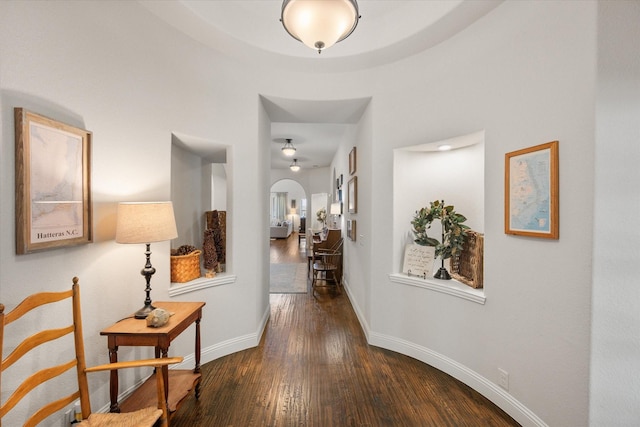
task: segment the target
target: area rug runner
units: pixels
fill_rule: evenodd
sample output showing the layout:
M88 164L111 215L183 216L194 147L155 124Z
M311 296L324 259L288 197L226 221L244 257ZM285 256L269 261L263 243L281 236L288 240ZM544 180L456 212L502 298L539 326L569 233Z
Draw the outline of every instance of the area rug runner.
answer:
M282 263L278 264L270 264L270 293L307 293L307 265L304 263Z

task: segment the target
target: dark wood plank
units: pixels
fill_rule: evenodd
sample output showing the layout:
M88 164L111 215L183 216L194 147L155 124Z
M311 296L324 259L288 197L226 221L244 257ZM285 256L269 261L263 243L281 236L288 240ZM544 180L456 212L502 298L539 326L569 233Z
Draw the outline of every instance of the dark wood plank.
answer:
M460 382L430 366L409 357L368 345L346 294L335 294L329 291L312 294L271 294L271 317L262 340L258 347L227 356L203 365L200 401L190 395L172 419L171 427L212 426L248 427L253 426L456 426L519 426L516 422L485 398ZM289 243L297 247L297 237Z
M198 381L201 374L188 370L175 370L169 370L169 386L168 409L170 413L175 412L180 406L185 397L187 397ZM152 374L135 392L119 405L122 412L131 412L145 407L157 405L156 384L155 374Z

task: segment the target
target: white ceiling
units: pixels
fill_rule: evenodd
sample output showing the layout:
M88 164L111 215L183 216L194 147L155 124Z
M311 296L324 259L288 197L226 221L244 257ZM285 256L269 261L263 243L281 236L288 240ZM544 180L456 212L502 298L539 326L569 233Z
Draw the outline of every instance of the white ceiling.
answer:
M191 0L140 0L140 4L172 26L198 41L228 55L260 66L283 67L308 73L345 72L376 66L395 61L432 47L456 34L499 5L503 0L357 0L361 18L354 32L346 39L319 54L288 35L279 21L282 1L278 0L217 0L213 1ZM292 138L295 146L300 148L296 156L303 167L328 166L339 143L350 123L356 123L369 100L360 100L329 102L299 101L270 98L263 101L273 125L272 168L287 168L292 159L283 159L279 150L285 138Z
M369 98L334 101L305 101L263 97L262 102L272 123L271 131L273 143L271 147L271 168L276 169L288 168L294 158L298 159L298 164L303 168L312 168L329 166L342 139L348 135L349 129L359 121L369 102ZM297 150L292 158L283 156L281 150L286 138L290 138Z

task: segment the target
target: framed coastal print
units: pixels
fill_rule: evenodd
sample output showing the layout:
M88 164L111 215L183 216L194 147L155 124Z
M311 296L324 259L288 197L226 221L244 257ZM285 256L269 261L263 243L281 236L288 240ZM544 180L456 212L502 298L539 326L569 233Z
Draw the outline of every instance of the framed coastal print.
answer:
M90 168L91 132L71 126L20 108L14 108L15 128L16 216L16 254L24 254L47 249L88 243L92 242L92 214L90 180Z
M559 172L558 155L558 140L512 152L505 154L505 233L509 234L552 239L559 239L559 189L558 176Z
M349 180L348 185L348 213L357 213L357 176L355 176Z
M349 154L349 174L352 175L356 173L356 147L353 147Z

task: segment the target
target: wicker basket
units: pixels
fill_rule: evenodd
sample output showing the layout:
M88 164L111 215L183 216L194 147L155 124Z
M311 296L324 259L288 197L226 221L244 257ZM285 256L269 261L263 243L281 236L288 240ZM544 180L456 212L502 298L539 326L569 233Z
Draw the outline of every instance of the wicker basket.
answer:
M483 262L484 240L484 235L468 229L463 249L458 257L453 257L451 261L451 276L455 279L473 288L483 288Z
M198 278L201 276L200 265L200 256L201 252L200 250L196 250L187 255L177 256L172 255L170 258L171 260L171 282L178 283L184 283Z

